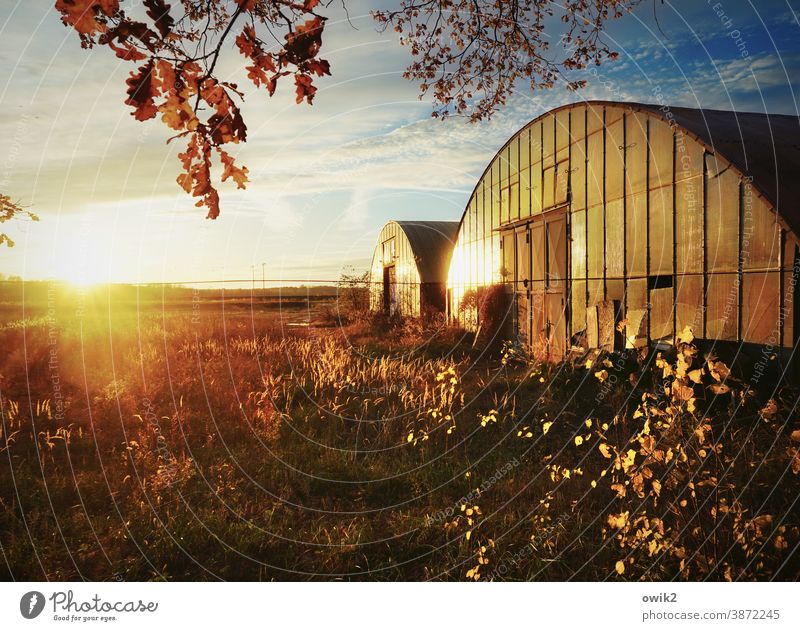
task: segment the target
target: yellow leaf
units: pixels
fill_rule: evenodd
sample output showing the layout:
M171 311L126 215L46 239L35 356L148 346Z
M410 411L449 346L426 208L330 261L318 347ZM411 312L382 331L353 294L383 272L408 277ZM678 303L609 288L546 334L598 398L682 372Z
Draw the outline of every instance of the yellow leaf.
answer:
M547 434L549 430L553 423L551 422L547 422L542 425L543 434Z
M682 332L677 335L677 341L680 343L687 343L685 344L691 343L694 339L693 331L691 327L686 325Z
M607 444L603 443L601 443L598 447L601 453L605 458L609 459L613 456L612 455L610 448Z
M575 439L575 444L576 446L580 446L583 442L583 438L580 436L576 436Z
M624 561L620 560L621 561L617 561L615 566L616 572L620 575L624 574L625 570L625 566Z

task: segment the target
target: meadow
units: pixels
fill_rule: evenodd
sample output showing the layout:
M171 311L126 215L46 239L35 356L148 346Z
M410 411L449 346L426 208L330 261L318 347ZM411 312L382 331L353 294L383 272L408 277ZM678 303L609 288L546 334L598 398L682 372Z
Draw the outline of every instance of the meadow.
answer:
M410 320L398 323L340 313L334 300L325 305L298 300L252 302L241 294L228 301L207 294L125 299L99 291L76 298L59 289L31 304L10 298L0 305L0 575L5 580L792 580L800 578L800 419L797 386L783 382L753 383L745 372L698 348L690 332L684 330L676 349L643 355L584 353L558 365L541 365L512 344L492 344L439 322Z

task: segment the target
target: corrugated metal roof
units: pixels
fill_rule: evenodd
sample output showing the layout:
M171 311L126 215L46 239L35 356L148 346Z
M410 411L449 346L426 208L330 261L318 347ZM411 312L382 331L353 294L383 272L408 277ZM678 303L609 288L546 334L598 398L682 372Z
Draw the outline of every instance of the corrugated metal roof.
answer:
M449 264L460 221L396 221L406 235L410 244L416 260L421 282L446 282Z
M774 206L779 214L796 235L800 236L800 117L795 116L662 106L647 104L610 102L606 105L617 105L643 109L659 116L669 122L671 118L680 126L694 136L710 150L729 162L744 175L752 178L752 184Z

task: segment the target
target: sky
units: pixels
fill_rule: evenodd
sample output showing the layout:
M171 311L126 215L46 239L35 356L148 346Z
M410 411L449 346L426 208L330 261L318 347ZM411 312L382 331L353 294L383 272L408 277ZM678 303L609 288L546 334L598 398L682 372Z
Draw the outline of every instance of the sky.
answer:
M304 279L335 280L344 270L367 270L380 228L389 220L459 219L476 183L496 152L515 131L546 110L583 99L671 103L682 106L798 115L800 79L800 0L748 1L736 0L645 1L634 13L610 25L605 36L620 54L617 60L582 75L590 84L576 95L560 87L534 93L524 84L490 121L473 124L462 119L432 120L430 102L419 98L418 86L401 77L410 57L393 32L379 33L369 13L377 3L347 0L348 16L332 2L321 55L331 62L332 76L320 79L313 106L295 104L292 86L284 82L273 99L250 86L242 106L249 138L232 153L251 170L247 190L220 185L222 216L212 222L177 185L179 143L166 144L169 130L158 120L136 122L125 104L125 80L132 67L104 48L82 50L75 34L62 25L51 1L0 0L0 190L39 215L40 222L14 221L2 226L16 242L15 248L0 247L0 274L78 282L179 282L251 278L251 274L292 284ZM243 85L242 58L231 48L218 68L220 76Z

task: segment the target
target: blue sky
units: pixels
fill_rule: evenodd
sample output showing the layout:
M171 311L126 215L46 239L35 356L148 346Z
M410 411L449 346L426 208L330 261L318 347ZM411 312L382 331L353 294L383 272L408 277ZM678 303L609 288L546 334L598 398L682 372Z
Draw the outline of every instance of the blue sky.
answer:
M75 36L61 24L50 2L0 1L0 188L41 216L41 222L4 225L17 241L15 249L0 248L0 272L32 279L69 277L75 280L149 282L250 277L251 266L266 262L268 278L336 278L345 266L367 267L379 228L389 219L458 219L478 177L497 150L519 127L548 109L583 98L655 102L659 94L672 105L797 114L800 79L800 2L779 0L757 2L702 0L656 3L657 25L651 0L609 28L608 37L620 54L619 60L585 76L590 86L576 95L560 88L533 94L524 86L490 122L474 124L454 119L444 122L430 118L431 104L419 100L416 86L400 76L409 59L393 33L379 34L367 12L376 3L348 2L350 21L332 4L322 55L331 61L333 76L320 80L314 107L296 105L288 83L270 100L264 92L247 91L243 110L249 126L249 141L239 148L238 160L250 168L251 182L245 192L222 186L222 216L212 223L176 185L178 145L166 145L167 132L159 121L136 123L123 103L126 77L131 67L103 49L82 51ZM241 82L240 57L231 50L220 73Z

